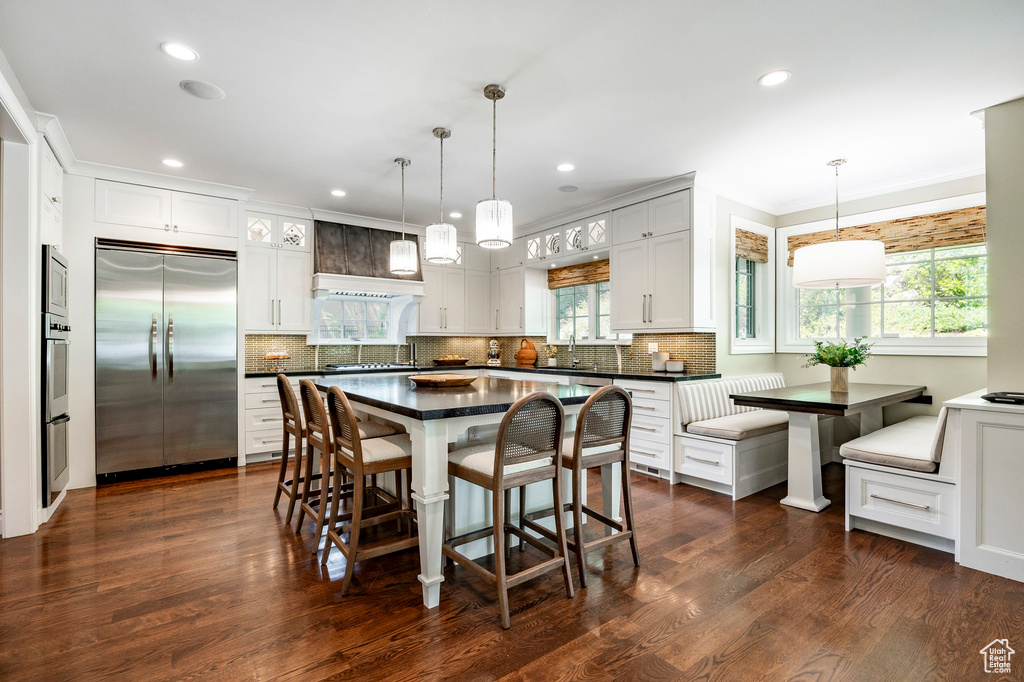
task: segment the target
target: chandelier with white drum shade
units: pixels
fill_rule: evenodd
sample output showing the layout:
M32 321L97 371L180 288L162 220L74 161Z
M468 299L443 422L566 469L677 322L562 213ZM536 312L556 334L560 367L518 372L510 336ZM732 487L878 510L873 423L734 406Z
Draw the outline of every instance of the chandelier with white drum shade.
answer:
M440 140L440 217L438 222L427 226L426 231L424 254L427 261L436 264L448 264L455 263L458 258L457 233L455 226L444 221L443 194L443 178L444 140L451 136L451 130L441 127L433 128L433 135Z
M510 247L513 239L513 208L510 202L496 197L496 102L504 97L505 91L501 85L491 84L484 88L484 96L492 102L492 198L479 201L476 210L476 242L480 247L492 249Z
M792 280L794 288L805 289L853 288L881 284L886 278L884 242L875 240L840 240L839 219L838 169L846 160L837 158L827 164L835 168L836 184L835 219L836 241L803 246L794 252Z
M400 157L393 161L401 167L402 232L401 239L390 241L390 272L395 275L412 275L416 273L418 268L417 245L416 241L406 239L405 230L405 187L404 180L405 168L411 164L410 160Z

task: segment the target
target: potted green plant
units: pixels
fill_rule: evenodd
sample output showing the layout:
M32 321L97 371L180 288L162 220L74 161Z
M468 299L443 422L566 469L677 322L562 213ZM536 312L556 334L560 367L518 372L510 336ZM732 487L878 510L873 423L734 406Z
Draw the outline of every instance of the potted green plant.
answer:
M852 345L845 342L835 343L824 341L814 341L815 353L808 355L804 368L819 365L826 365L831 368L830 383L831 391L845 393L849 390L848 370L866 364L867 359L871 354L871 344L864 343L865 336L853 340Z

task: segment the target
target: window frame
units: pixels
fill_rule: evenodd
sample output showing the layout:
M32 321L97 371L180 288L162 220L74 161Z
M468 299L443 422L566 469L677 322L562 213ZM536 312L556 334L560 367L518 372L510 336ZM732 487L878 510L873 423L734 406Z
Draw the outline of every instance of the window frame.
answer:
M729 321L728 330L730 341L730 355L775 353L775 297L776 245L775 228L770 227L732 214L730 219L729 310ZM736 319L737 301L737 266L736 243L737 230L742 230L766 236L768 241L768 263L754 263L754 286L756 299L753 301L755 336L742 339L737 337Z
M400 299L410 297L375 297L353 296L330 296L325 298L315 298L313 302L314 306L313 317L313 333L307 336L307 342L316 345L394 345L404 343L404 332L399 333L400 313L406 307ZM323 305L328 301L341 303L343 307L345 302L373 303L385 303L388 307L387 317L384 321L387 326L387 334L385 338L377 339L324 338L321 334L321 324Z
M609 288L609 307L611 303L611 282L575 286L587 286L590 290L588 294L588 324L590 332L586 338L576 338L576 345L630 345L632 341L632 334L612 332L619 338L609 339L596 338L596 334L599 330L600 318L598 309L599 303L599 284L607 284ZM558 337L559 324L558 307L558 293L562 288L550 290L551 300L551 309L547 339L548 345L564 345L569 343L569 339L562 339Z
M813 349L812 340L799 338L799 311L798 290L792 286L792 268L788 266L787 240L789 236L834 229L834 218L776 229L775 263L778 274L777 300L779 337L776 349L777 353L810 353ZM869 337L869 343L873 344L872 352L877 355L955 356L982 357L987 355L987 337L925 337L913 338ZM986 204L983 192L839 217L840 227L905 218ZM827 340L837 341L836 336Z

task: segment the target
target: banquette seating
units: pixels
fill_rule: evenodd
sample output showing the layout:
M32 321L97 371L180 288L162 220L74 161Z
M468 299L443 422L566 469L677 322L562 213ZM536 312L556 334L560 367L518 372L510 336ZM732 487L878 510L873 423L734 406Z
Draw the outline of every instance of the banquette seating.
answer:
M944 443L947 430L947 410L943 407L938 416L916 416L847 442L839 448L846 467L846 527L848 531L858 528L948 551L954 551L958 517L956 486L956 448L947 448L950 454L943 458Z
M782 373L771 373L703 381L679 382L676 387L679 406L675 425L673 483L686 483L728 494L738 499L786 480L788 461L788 416L786 412L735 406L729 394L784 387L785 381Z

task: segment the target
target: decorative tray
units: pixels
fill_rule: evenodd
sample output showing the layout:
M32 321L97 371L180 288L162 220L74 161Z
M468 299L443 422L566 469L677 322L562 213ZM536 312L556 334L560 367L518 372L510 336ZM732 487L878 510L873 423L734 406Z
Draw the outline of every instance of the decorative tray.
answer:
M470 385L477 377L471 375L455 374L429 374L425 375L414 375L409 377L417 386L428 387L457 387Z

